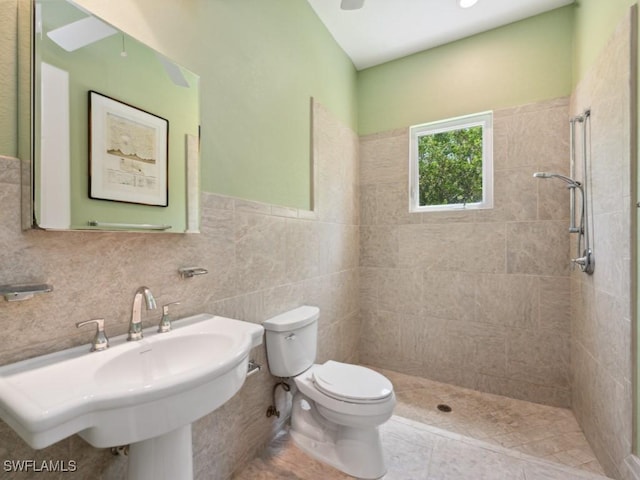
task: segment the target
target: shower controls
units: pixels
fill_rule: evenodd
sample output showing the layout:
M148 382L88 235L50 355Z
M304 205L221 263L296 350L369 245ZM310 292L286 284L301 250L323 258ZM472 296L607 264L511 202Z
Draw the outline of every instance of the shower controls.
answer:
M570 119L570 162L571 172L569 177L558 173L538 172L534 173L532 177L546 179L554 178L565 182L570 192L570 220L569 233L578 233L576 250L579 255L581 251L583 256L571 259L572 265L578 265L581 271L590 275L594 273L595 263L592 248L592 238L593 234L590 219L587 175L590 172L588 162L589 141L588 136L588 124L592 112L588 109L581 114ZM582 141L581 155L582 159L582 166L584 178L582 182L574 179L576 149L575 145L576 135L575 126L577 122L582 125L581 133ZM578 216L580 224L576 224L576 190L580 191L581 197L581 208Z
M582 271L588 274L592 274L594 270L595 266L595 261L593 257L592 253L589 249L589 251L584 251L582 257L574 258L571 261L580 267Z

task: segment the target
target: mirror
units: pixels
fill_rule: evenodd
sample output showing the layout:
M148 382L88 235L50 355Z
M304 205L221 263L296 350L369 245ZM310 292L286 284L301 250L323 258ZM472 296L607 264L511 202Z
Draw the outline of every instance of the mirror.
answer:
M24 165L23 187L32 189L30 194L23 195L23 226L47 229L197 232L199 222L199 77L128 35L67 0L34 0L20 19L21 30L29 26L31 50L28 54L32 81L26 83L27 69L21 63L21 111L32 120L20 119L20 159L32 159ZM26 84L30 85L31 108L26 108ZM24 133L30 124L30 141ZM26 48L20 58L27 57Z

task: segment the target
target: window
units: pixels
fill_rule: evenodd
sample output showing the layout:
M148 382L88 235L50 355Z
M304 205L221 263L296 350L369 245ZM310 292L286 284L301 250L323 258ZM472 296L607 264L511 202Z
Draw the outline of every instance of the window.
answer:
M410 132L410 179L411 211L451 210L469 208L491 208L493 204L492 145L492 112L485 112L411 127Z

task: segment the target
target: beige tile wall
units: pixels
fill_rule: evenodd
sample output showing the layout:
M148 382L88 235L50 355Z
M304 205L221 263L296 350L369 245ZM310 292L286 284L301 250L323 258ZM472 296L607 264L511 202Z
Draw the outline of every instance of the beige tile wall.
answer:
M494 112L495 207L491 210L409 213L408 186L409 137L407 128L361 137L361 190L360 273L362 326L361 359L365 363L493 393L560 406L569 406L570 297L569 276L568 193L562 184L532 178L534 171L545 170L568 173L568 98L563 98Z
M631 181L631 143L635 138L631 133L631 96L630 92L631 52L629 41L632 37L631 15L628 15L620 24L592 68L579 83L571 99L571 115L581 114L585 108L591 108L591 181L586 184L591 190L593 209L595 272L591 277L576 272L571 276L572 299L572 407L593 449L608 475L618 478L628 478L622 461L631 451L632 426L631 285ZM582 178L582 167L577 174Z
M314 107L314 156L320 175L316 184L317 212L305 212L208 194L202 195L202 233L198 235L174 235L24 231L20 227L18 159L0 158L0 283L45 282L53 284L54 292L27 301L9 303L0 298L0 365L91 341L91 332L74 328L74 322L104 316L108 335L115 336L126 332L133 294L139 285L148 285L160 304L181 300L173 312L178 317L205 311L258 323L275 314L306 303L321 307L318 361L333 359L354 362L358 360L358 199L355 195L358 177L358 137L317 103ZM239 393L223 407L193 424L196 479L224 479L258 452L270 438L274 423L264 415L270 403L274 379L265 371L248 379ZM76 460L81 478L124 479L125 460L89 446L77 436L35 453L6 425L0 421L0 457L4 459L29 459ZM177 273L179 267L190 265L206 267L210 274L183 281ZM145 326L159 321L159 312L144 313ZM264 348L259 346L252 355L266 367ZM39 476L35 474L16 477L22 479Z

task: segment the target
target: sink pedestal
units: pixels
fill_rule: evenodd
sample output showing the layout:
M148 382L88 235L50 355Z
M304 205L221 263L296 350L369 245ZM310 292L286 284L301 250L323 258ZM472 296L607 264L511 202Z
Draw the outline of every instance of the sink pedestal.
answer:
M191 423L158 437L135 443L130 444L128 466L128 480L193 480L192 443Z

